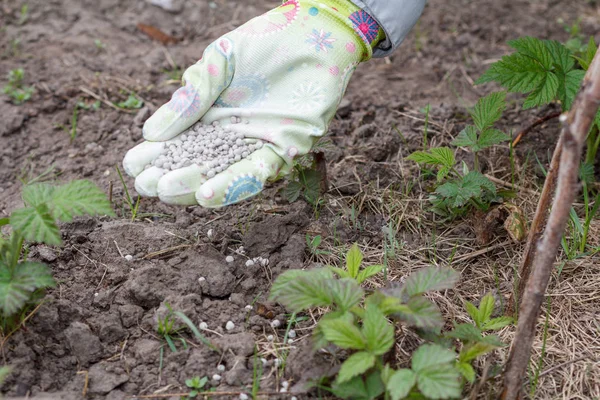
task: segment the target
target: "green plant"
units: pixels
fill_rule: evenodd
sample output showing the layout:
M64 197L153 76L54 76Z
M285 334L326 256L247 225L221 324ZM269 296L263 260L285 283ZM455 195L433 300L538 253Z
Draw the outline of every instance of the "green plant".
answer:
M359 276L362 255L356 245L346 255L346 269L318 268L305 271L293 270L281 274L273 285L270 298L281 303L293 313L316 307L328 307L330 311L321 318L314 331L313 339L317 348L333 344L352 353L343 363L330 390L337 396L346 399L375 399L384 394L393 400L409 397L416 398L442 399L460 397L462 388L462 372L459 362L465 364L475 358L460 357L448 344L441 332L444 323L440 310L423 295L428 292L453 288L459 278L459 273L449 268L428 267L411 274L402 286L383 290L377 290L367 296L356 280L348 277L337 279L332 270L343 276ZM384 361L384 357L395 345L395 325L387 318L392 318L410 326L416 327L423 336L434 338L438 343L425 343L413 353L411 368L395 369ZM468 354L482 355L499 346L490 339L486 339L489 343L484 347L480 346Z
M204 335L203 336L193 322L183 313L179 311L174 311L169 303L163 303L167 309L165 315L157 320L157 333L164 338L172 352L177 352L177 348L175 345L174 339L178 339L186 349L187 347L187 343L185 338L180 333L187 327L193 334L199 340L214 351L219 351ZM180 325L176 324L178 319L182 321L185 325Z
M138 109L142 107L144 103L144 102L135 95L135 93L131 92L125 101L122 101L116 104L119 107L125 109Z
M307 166L300 163L296 163L291 174L290 174L288 183L283 192L286 199L290 202L295 202L302 195L311 205L316 206L320 205L321 201L320 188L322 177L319 171L313 165Z
M141 196L138 196L136 201L134 203L131 197L121 171L119 167L115 166L118 175L123 188L124 195L123 196L124 201L128 207L130 212L131 217L131 221L135 221L138 215L139 208L141 199Z
M13 69L14 70L9 71L8 76L8 83L3 88L3 93L9 96L14 104L19 105L25 102L30 99L35 89L31 86L23 86L23 82L25 74L23 68Z
M201 377L197 376L192 378L185 381L186 386L193 390L187 395L187 399L191 399L196 398L205 386L208 381L208 377L199 378Z
M45 264L27 260L28 252L25 246L25 241L55 245L60 245L62 240L57 221L67 222L79 215L114 215L112 208L103 192L94 184L84 179L57 186L46 183L37 183L25 186L22 192L22 196L25 206L12 212L9 218L0 219L0 226L11 225L12 231L7 237L0 235L0 312L3 331L14 326L20 320L22 311L40 299L43 289L51 287L55 284L50 268Z
M21 8L20 11L19 18L17 22L18 25L22 25L25 24L29 17L29 9L28 4L24 4Z
M374 276L383 270L384 266L382 265L372 265L365 268L361 268L363 259L363 256L357 244L355 242L346 255L345 268L342 268L330 266L327 267L338 276L343 279L346 278L354 279L359 285L368 279Z
M100 39L95 39L94 42L96 48L100 51L105 50L106 46Z
M331 254L331 252L324 250L319 249L319 247L322 241L322 237L319 235L315 236L311 238L307 233L306 235L306 243L310 253L313 255L327 255Z
M456 160L454 151L447 147L432 148L428 151L416 151L407 158L420 164L433 165L438 169L436 188L430 200L433 206L432 210L439 215L452 219L465 214L473 207L486 212L492 203L500 200L495 185L479 171L479 162L478 153L482 150L508 140L509 136L493 127L500 118L505 107L505 92L497 92L481 98L469 112L475 125L468 125L459 134L451 144L467 148L474 153L474 170L470 171L466 163L462 163L461 172L455 166Z

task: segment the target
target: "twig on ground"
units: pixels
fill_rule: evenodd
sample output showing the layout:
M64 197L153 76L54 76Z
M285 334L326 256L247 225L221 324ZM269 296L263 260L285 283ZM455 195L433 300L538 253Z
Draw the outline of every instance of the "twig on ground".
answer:
M520 398L523 379L526 374L540 310L553 268L560 242L569 216L570 210L579 190L578 175L582 151L589 131L600 105L600 52L598 52L590 65L583 82L582 87L575 100L569 115L565 118L561 117L563 128L561 136L562 150L556 193L547 225L533 260L533 272L528 280L519 312L519 318L515 337L507 363L504 378L504 389L501 396L502 400L515 400Z
M535 190L526 188L522 186L514 184L514 185L511 183L497 178L487 174L484 175L488 178L488 179L494 183L509 189L514 189L520 192L523 192L534 195L537 195L539 192Z
M187 397L190 393L166 393L164 394L138 395L134 395L129 399L156 399L160 398L183 397ZM233 392L201 392L197 393L197 396L215 397L226 396L238 396L244 392L237 391L237 392L231 391ZM279 392L258 392L257 395L266 396L278 396L282 394Z
M513 148L521 141L523 137L534 129L538 126L550 120L557 118L562 114L559 110L558 112L554 112L543 117L539 118L530 125L519 132L516 136L512 143Z

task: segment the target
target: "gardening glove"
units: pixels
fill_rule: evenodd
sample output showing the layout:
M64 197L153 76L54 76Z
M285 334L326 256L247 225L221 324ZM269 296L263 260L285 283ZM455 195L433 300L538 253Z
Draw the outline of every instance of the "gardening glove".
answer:
M353 0L360 8L348 0L291 0L216 40L205 51L202 58L183 73L183 86L173 94L172 99L147 120L143 128L145 141L128 152L123 163L125 171L135 179L135 188L141 196L158 196L164 203L185 205L198 204L205 207L219 207L239 202L261 192L266 182L290 171L295 158L308 153L316 141L325 134L357 65L373 56L389 54L406 36L422 12L425 0ZM210 179L206 174L206 170L195 164L172 171L149 165L159 156L165 147L178 140L179 135L200 120L205 125L217 123L244 137L247 142L262 141L265 145ZM373 9L387 26L390 36L365 9Z

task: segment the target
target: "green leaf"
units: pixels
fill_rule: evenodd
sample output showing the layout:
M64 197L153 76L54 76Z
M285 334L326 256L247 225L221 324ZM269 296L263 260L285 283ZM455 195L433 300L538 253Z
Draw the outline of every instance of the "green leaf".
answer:
M477 328L482 329L483 320L480 316L479 310L475 305L468 301L465 301L464 305L466 310L476 324Z
M19 311L30 299L32 294L35 290L54 286L55 282L52 276L51 271L45 264L33 262L24 262L18 264L16 268L12 271L5 266L0 267L0 310L5 317L11 316Z
M585 162L581 164L579 172L579 177L582 182L584 182L589 185L593 183L595 178L595 169L593 164L587 163L585 163Z
M435 267L431 266L429 267L423 268L413 273L407 278L402 290L402 294L408 297L432 291L439 291L453 288L456 285L460 278L460 274L451 268Z
M368 394L367 389L364 382L361 377L357 377L346 382L341 383L335 382L332 386L332 391L334 395L340 398L345 399L365 399L365 400L369 398Z
M444 364L442 365L437 365L426 368L417 373L417 379L418 387L422 394L431 399L437 399L460 398L462 391L462 386L460 380L460 373L450 364Z
M349 310L360 302L364 293L355 280L351 278L347 278L339 280L330 280L329 285L334 303L343 311Z
M470 363L464 362L457 362L456 364L456 368L463 376L468 382L473 383L474 383L476 376L475 370L473 368Z
M538 85L529 95L526 99L523 105L523 109L528 109L550 103L554 100L557 95L560 83L557 75L551 72L548 72Z
M418 295L411 297L406 305L407 310L396 312L394 315L399 317L402 320L416 327L424 329L438 329L442 327L444 323L443 318L439 309L435 304L426 298Z
M481 132L493 126L500 118L506 106L506 92L494 92L478 100L475 106L471 112L472 117L476 127Z
M455 159L454 152L450 149L446 147L441 147L437 148L433 148L428 152L422 151L418 151L413 153L406 158L419 163L435 165L439 165L451 168L455 165Z
M472 148L476 146L478 141L478 137L476 127L471 125L467 125L458 135L451 143L453 145L459 147L465 147Z
M363 320L362 333L366 341L367 349L372 353L376 355L382 355L388 352L392 347L394 343L394 327L378 307L374 304L368 304L366 307L365 319Z
M327 266L328 270L329 269L341 278L352 278L349 273L345 270L340 268L331 266Z
M400 369L391 375L388 382L386 386L392 400L399 400L407 397L413 387L416 383L416 375L412 370L408 369Z
M484 323L483 328L485 330L491 331L492 330L499 330L509 325L513 324L514 321L512 317L509 317L506 316L502 317L494 318Z
M0 218L0 227L7 225L11 224L10 223L10 219L8 218Z
M296 181L290 181L284 189L283 194L287 201L291 203L297 201L300 196L301 195L303 186L298 182Z
M547 73L545 68L538 63L534 62L528 57L518 53L505 56L499 61L491 65L489 69L476 81L476 84L481 84L489 82L496 82L511 92L523 93L527 93L533 90L544 82Z
M489 293L484 296L480 303L479 308L479 315L480 321L484 324L490 319L494 309L495 301L493 294Z
M582 68L587 71L592 61L595 56L597 50L597 46L593 36L591 36L588 43L586 50L581 57L576 56L575 58L579 63Z
M487 129L481 133L478 140L477 145L472 150L476 152L481 150L498 144L506 141L510 140L510 136L499 130L495 129Z
M482 340L482 332L479 328L474 325L467 323L461 324L455 324L454 329L450 332L446 333L445 337L450 337L458 339L464 342L477 342Z
M367 267L359 272L358 276L356 279L359 284L363 283L363 282L381 272L385 267L384 265L373 265Z
M37 184L27 185L23 187L22 193L22 197L24 202L27 206L34 207L49 202L52 198L55 188L51 185L44 183L39 183Z
M104 193L94 184L87 180L76 180L55 188L51 199L48 203L53 217L66 222L71 221L75 216L88 215L114 215L111 204Z
M413 370L418 373L428 368L442 365L455 361L456 356L455 352L435 344L423 344L413 354L411 365Z
M361 375L374 366L376 359L374 354L362 351L363 352L358 352L352 355L342 364L337 378L337 382L341 383L345 382L358 375Z
M380 397L385 391L385 386L383 382L379 371L372 371L366 378L365 382L365 386L367 391L367 395L369 400L374 400Z
M558 92L558 97L562 104L562 110L567 111L571 109L574 100L578 92L581 87L582 82L585 75L585 71L581 70L573 70L563 75L563 79L559 87Z
M333 304L333 298L328 281L333 278L330 271L324 268L319 268L307 271L300 271L296 270L288 271L280 275L272 286L270 299L280 302L287 308L294 312L298 312L313 307L328 306Z
M359 271L363 258L362 253L355 242L346 255L346 268L348 272L352 278L357 278Z
M551 56L552 62L552 66L560 72L566 73L571 70L574 66L575 62L572 56L570 51L561 43L557 41L553 40L544 40L544 44L546 48L549 52Z
M498 348L495 344L484 341L480 341L466 346L462 349L459 355L459 360L462 362L469 362L473 360Z
M326 339L341 348L346 349L364 350L366 347L366 340L360 330L352 323L345 318L337 318L337 319L321 321L319 322L319 326Z
M511 40L506 43L510 46L515 49L520 53L540 63L543 68L547 70L551 69L553 65L553 59L552 54L549 50L544 41L533 37L522 37L515 40Z
M22 234L24 238L30 241L44 243L52 245L60 245L62 242L60 231L53 218L48 208L45 204L41 204L35 207L28 207L15 210L10 217L10 224L14 230Z

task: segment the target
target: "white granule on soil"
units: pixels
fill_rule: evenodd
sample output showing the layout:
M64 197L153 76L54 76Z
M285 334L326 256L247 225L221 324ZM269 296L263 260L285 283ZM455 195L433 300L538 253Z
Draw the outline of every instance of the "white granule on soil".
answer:
M201 172L210 178L223 171L233 164L247 157L255 151L263 147L263 142L259 140L245 139L244 134L235 132L228 126L221 126L220 122L216 121L209 125L199 122L170 142L163 148L162 152L147 168L154 166L168 170L175 170L196 164L201 168ZM232 124L240 123L241 119L232 117Z

